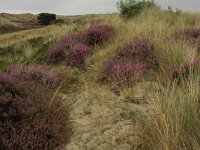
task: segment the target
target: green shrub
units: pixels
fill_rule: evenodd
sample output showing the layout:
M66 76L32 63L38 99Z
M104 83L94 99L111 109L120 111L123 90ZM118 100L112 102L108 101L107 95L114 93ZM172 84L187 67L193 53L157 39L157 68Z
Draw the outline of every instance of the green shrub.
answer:
M135 0L119 0L121 1L117 3L118 10L119 10L123 17L124 16L126 18L130 18L135 16L139 14L140 12L146 8L154 7L157 6L154 2L153 0L141 0L143 1Z
M56 20L56 15L54 14L44 13L40 13L38 17L37 16L38 23L42 24L43 25L48 25L54 21Z

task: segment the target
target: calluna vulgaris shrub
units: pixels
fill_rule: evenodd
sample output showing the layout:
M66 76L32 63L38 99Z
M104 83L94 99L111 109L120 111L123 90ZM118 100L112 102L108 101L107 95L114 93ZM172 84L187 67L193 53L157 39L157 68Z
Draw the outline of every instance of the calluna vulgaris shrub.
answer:
M105 41L112 37L114 31L112 27L105 25L93 25L89 27L89 28L82 32L72 32L63 37L51 47L48 51L48 58L49 62L56 63L58 63L64 60L65 59L67 59L67 64L73 66L77 66L81 65L84 61L85 56L89 54L87 53L92 50L88 47L98 44L100 44Z
M141 63L134 63L128 60L120 58L119 56L115 56L111 58L106 62L105 62L103 66L102 73L105 78L109 78L113 81L115 85L120 86L131 86L132 82L134 82L134 80L141 80L141 76L142 78L148 71L148 65Z
M60 82L56 75L51 72L50 72L46 70L41 66L38 65L36 66L31 67L30 76L33 81L35 80L48 87L49 88L53 89L58 87L60 84Z
M155 50L152 44L147 41L144 40L140 38L135 38L134 40L120 48L118 50L116 55L120 56L134 62L140 62L147 63L153 67L158 67L158 63L155 54Z
M88 46L84 44L78 43L76 44L75 44L73 48L70 49L67 57L67 64L71 66L78 66L84 63L84 61L85 57L89 55L91 52L91 48Z
M50 62L57 63L65 59L66 57L66 50L67 50L72 47L75 43L81 39L81 34L77 32L72 32L64 36L57 42L48 50L48 59Z
M16 65L12 65L7 69L7 73L12 76L24 81L35 81L47 87L52 89L56 88L60 85L60 81L57 77L56 75L51 72L47 70L43 67L39 65L34 65L36 66L29 67L25 65L19 64L14 64Z
M31 149L56 149L63 144L62 138L64 138L66 143L69 139L69 131L66 122L68 115L67 111L57 111L56 113L52 113L63 105L57 101L49 108L48 100L51 96L46 92L35 89L31 83L25 83L11 76L4 72L0 72L0 136L0 149L20 149L24 150ZM66 135L66 137L63 136Z
M15 97L23 95L23 91L21 85L17 79L13 78L9 75L3 72L0 72L0 94L5 93L9 93L13 96Z
M110 78L115 84L120 85L126 85L130 86L132 83L133 79L136 80L141 80L143 76L147 73L148 73L149 69L158 69L158 63L155 55L155 51L153 45L144 40L143 40L139 38L135 38L132 42L129 43L118 49L118 50L115 55L110 58L105 62L103 66L102 73L104 78Z
M84 38L83 40L87 43L85 44L91 45L100 44L105 41L112 37L114 33L114 29L110 26L106 25L94 25L90 27L83 33L83 38Z

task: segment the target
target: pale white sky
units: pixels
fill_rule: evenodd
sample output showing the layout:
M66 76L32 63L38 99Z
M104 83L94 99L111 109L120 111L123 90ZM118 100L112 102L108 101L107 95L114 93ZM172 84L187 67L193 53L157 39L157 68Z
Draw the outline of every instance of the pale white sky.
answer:
M77 15L81 14L102 13L110 13L115 12L117 11L116 6L116 2L120 1L118 0L0 0L0 12L15 13L29 13L27 12L33 13L37 13L46 12L59 14L66 15ZM189 11L195 11L200 10L200 0L155 0L155 2L165 8L170 5L173 8L178 8Z

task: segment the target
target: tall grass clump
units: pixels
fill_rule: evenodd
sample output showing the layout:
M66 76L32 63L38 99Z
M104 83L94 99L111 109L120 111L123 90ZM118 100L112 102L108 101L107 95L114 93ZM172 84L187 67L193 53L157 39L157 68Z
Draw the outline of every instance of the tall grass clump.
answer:
M200 128L199 124L200 124L200 105L199 101L200 97L199 89L200 91L199 79L194 79L190 78L187 82L182 82L181 86L174 81L165 86L161 85L156 85L160 92L156 93L151 93L147 98L149 104L145 109L143 108L138 112L137 117L138 128L140 132L139 137L141 139L141 143L140 148L145 150L147 149L158 150L156 149L169 150L186 150L190 149L192 150L196 150L200 149L200 133L199 135Z

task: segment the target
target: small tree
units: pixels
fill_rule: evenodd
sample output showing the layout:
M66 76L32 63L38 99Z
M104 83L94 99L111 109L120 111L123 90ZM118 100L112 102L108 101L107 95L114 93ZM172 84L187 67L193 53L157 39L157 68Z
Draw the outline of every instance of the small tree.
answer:
M44 13L40 13L38 17L37 18L37 19L39 23L44 25L48 25L52 22L56 20L56 15L54 14Z
M118 9L122 15L126 18L130 18L134 16L135 16L140 13L143 9L151 7L155 7L156 5L153 0L120 0L117 4Z

